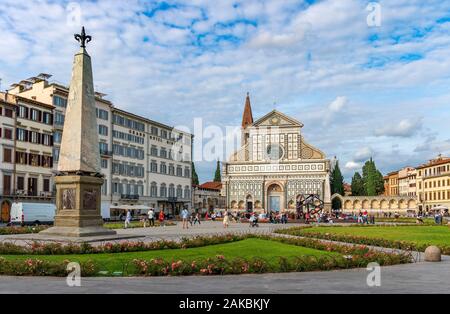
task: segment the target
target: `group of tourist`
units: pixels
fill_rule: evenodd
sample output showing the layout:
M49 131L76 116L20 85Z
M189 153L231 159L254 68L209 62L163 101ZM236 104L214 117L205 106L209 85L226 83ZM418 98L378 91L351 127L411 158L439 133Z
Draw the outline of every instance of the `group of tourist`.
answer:
M155 225L155 221L156 217L157 217L161 226L165 226L166 216L163 211L160 211L158 215L156 214L154 209L150 208L145 217L141 220L145 229L147 226L154 227ZM125 213L124 228L127 229L130 227L133 215L131 210L126 210Z
M370 224L374 225L375 223L375 215L371 214L369 214L367 210L363 210L365 211L359 211L359 212L355 220L357 220L358 224Z

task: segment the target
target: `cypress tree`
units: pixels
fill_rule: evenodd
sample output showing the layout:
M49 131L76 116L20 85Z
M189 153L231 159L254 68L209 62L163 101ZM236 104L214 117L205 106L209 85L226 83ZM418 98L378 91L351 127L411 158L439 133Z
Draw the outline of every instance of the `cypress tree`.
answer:
M196 171L194 162L192 162L192 184L195 185L199 185L199 179L197 174Z
M221 175L220 162L218 159L217 164L217 165L214 178L214 182L220 182L222 181L221 179Z
M341 195L344 196L344 178L340 169L338 160L336 163L332 171L330 179L331 191L331 195L336 194L336 193Z

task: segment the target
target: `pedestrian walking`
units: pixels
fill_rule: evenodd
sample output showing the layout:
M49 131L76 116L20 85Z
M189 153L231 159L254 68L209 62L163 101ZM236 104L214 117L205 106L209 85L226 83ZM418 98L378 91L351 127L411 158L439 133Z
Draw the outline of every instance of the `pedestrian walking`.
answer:
M165 227L165 215L163 210L161 210L159 214L159 221L161 226Z
M223 219L223 224L225 229L227 229L229 225L229 217L228 212L225 212Z
M155 213L153 209L154 208L150 208L150 210L148 212L148 218L150 226L150 227L154 227L155 225Z
M184 208L181 213L182 222L183 226L183 229L188 229L188 219L189 213L186 208Z
M200 226L201 224L200 217L200 213L197 212L195 215L194 222L194 226L197 222Z
M126 229L128 228L131 222L132 216L131 217L131 213L128 209L126 212L126 215L124 227Z

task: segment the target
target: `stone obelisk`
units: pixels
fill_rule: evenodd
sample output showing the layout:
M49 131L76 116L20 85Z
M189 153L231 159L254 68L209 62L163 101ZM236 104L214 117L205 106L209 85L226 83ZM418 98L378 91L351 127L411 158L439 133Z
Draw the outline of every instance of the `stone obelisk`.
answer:
M56 214L54 227L42 232L43 234L70 237L84 237L116 234L117 232L103 228L103 220L101 216L101 187L104 181L100 171L100 161L98 131L96 118L95 101L91 59L86 50L86 44L93 39L86 34L83 26L81 34L75 35L75 39L81 43L81 50L75 55L74 60L64 127L58 165L58 175L55 179L57 192L56 199Z

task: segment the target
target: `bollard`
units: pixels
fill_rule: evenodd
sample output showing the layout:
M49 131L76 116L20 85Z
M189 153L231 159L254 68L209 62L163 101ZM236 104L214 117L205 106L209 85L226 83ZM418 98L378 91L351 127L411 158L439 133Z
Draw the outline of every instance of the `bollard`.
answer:
M428 262L440 262L441 260L441 250L436 246L429 246L425 251L425 261Z

